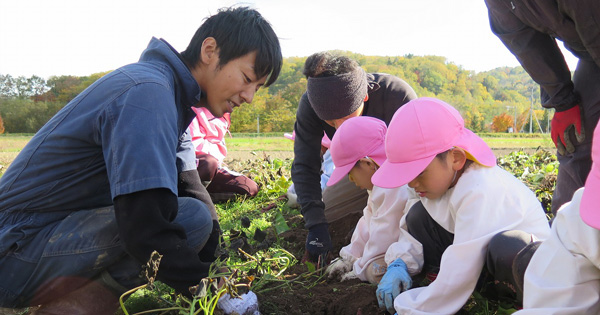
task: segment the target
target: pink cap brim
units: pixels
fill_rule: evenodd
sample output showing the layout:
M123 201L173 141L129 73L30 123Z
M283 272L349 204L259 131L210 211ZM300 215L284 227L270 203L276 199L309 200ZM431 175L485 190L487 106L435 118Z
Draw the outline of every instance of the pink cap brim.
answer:
M467 155L468 159L485 166L491 167L496 165L496 158L493 152L485 142L478 136L468 129L464 128L462 134L459 138L457 142L454 146L464 149L468 153Z
M356 162L350 163L345 165L339 166L335 166L335 167L328 181L327 182L326 186L330 186L334 185L338 182L345 176L349 174L349 173L356 164ZM383 145L373 148L367 156L376 162L379 167L384 164L386 160L385 149Z
M349 164L338 167L336 166L327 182L326 186L332 186L336 184L337 183L351 171L354 166L354 164Z
M590 172L585 183L585 187L580 205L580 215L583 221L590 226L596 229L600 229L600 166L594 162Z
M372 183L376 186L384 188L392 188L399 187L406 184L418 176L431 162L435 158L436 154L419 160L397 163L390 162L389 159L385 161L372 177Z

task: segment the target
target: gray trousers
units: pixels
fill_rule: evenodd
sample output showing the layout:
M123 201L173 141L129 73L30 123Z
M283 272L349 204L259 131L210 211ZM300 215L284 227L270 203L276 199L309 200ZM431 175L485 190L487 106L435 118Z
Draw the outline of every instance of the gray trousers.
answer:
M353 213L362 213L367 204L368 194L366 190L358 188L354 183L352 183L347 176L334 185L327 187L323 192L323 201L325 205L325 209L324 211L327 222L331 223Z

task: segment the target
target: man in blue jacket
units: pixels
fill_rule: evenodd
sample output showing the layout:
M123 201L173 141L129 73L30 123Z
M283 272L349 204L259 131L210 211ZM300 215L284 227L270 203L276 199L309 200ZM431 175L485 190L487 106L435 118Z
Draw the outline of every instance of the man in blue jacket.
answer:
M282 63L281 49L276 35L268 22L256 10L241 7L221 10L201 24L186 50L179 54L165 40L153 38L137 63L122 67L101 78L66 105L34 136L10 166L0 181L0 307L22 307L42 304L40 312L71 314L114 314L118 295L144 282L140 275L141 267L155 250L162 256L157 278L183 294L190 294L189 288L207 276L219 242L220 230L214 206L200 181L196 168L194 150L186 130L194 115L191 106L207 107L216 118L251 100L257 89L271 84L277 79Z

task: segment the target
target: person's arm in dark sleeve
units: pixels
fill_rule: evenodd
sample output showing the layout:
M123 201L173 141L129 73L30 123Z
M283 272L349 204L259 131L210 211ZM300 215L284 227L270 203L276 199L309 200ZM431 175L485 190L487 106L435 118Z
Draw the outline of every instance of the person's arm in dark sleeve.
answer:
M323 129L321 121L313 110L305 93L301 98L297 113L296 121L295 125L294 156L291 172L293 182L304 219L306 224L306 229L318 224L326 223L320 183L320 176L321 158L320 154L321 146L321 140L323 136Z
M563 111L573 107L578 103L579 99L575 92L568 66L554 38L548 34L540 32L522 22L512 11L512 1L485 0L488 8L491 30L504 44L517 59L530 76L542 87L541 95L542 99L542 105L547 108L554 108L559 111ZM527 8L517 8L525 10Z
M161 188L141 191L129 194L117 196L114 200L115 214L120 236L126 246L126 251L142 264L146 262L154 250L163 256L161 260L157 277L161 281L172 287L180 293L190 296L189 287L198 284L202 278L208 276L210 266L210 262L202 262L194 249L188 246L186 234L182 226L172 223L177 214L178 208L177 197L170 190Z
M198 254L201 260L213 262L220 254L217 252L221 243L222 243L221 238L222 233L215 207L206 188L202 184L200 178L196 169L185 171L179 174L178 179L178 191L179 197L191 197L199 200L206 204L211 214L213 226L210 236L202 250Z

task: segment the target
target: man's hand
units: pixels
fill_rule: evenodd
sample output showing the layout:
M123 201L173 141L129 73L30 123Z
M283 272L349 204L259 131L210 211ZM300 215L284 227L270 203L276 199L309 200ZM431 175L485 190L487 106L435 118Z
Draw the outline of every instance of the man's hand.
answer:
M206 262L213 262L221 256L220 246L222 242L222 232L220 228L219 222L217 220L213 220L213 227L208 239L205 245L199 253L198 255L201 261Z
M328 279L335 279L339 280L346 274L351 271L352 271L353 265L350 261L346 260L341 257L338 257L328 266L325 272Z
M331 240L328 229L328 224L324 223L313 226L309 230L305 246L306 248L306 253L303 261L309 261L318 264L318 268L324 267L328 262L327 256L332 247Z
M376 292L378 303L380 308L386 308L390 314L395 314L394 303L394 299L401 293L411 288L412 284L412 280L408 272L406 265L402 259L398 258L387 267L387 271L382 278L377 288Z
M568 153L573 153L575 150L575 145L572 143L570 133L573 132L578 143L584 142L585 137L585 133L583 128L581 111L579 105L565 111L555 112L551 122L551 137L558 150L559 154L564 155Z

